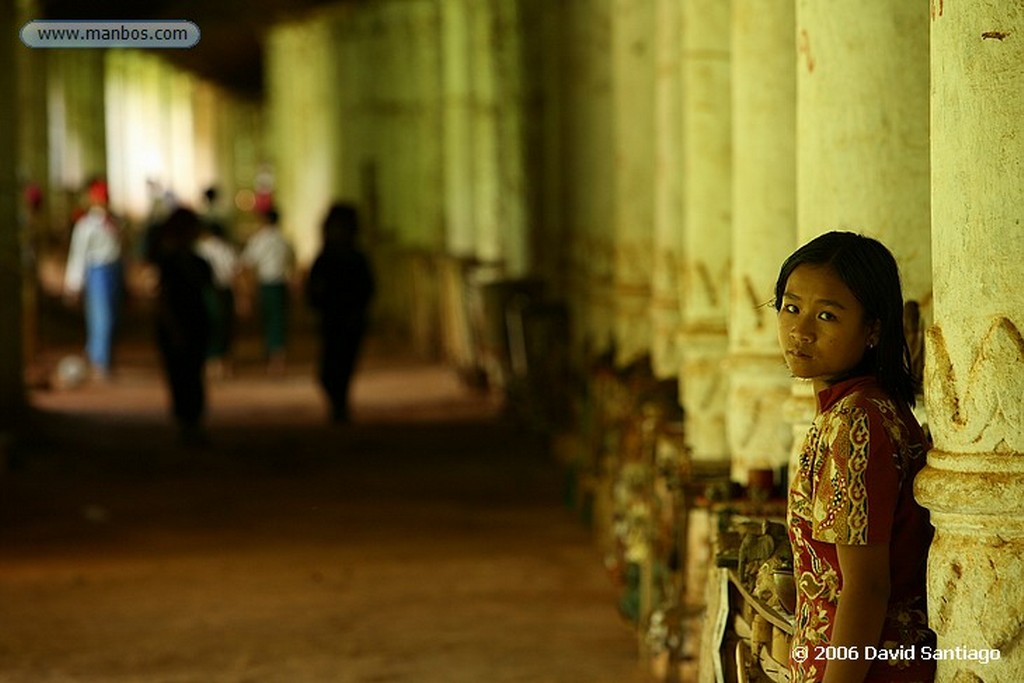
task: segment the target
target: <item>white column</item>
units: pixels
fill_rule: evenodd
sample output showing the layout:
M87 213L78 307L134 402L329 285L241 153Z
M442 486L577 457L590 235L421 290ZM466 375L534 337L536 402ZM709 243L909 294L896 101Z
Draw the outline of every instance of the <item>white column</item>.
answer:
M499 262L504 258L503 240L500 230L499 207L500 203L497 134L497 114L496 69L493 45L494 29L494 12L491 0L485 0L471 5L472 65L474 197L473 201L476 239L476 256L484 262Z
M443 116L444 166L443 170L445 207L444 218L447 251L453 255L466 256L473 253L473 168L472 109L470 97L470 79L471 73L469 11L466 0L443 0L441 9Z
M402 19L407 47L403 68L410 75L403 109L403 124L407 131L409 165L406 171L408 200L407 227L403 230L409 237L408 243L433 254L444 250L443 208L444 202L442 127L442 93L439 23L439 14L434 0L417 0L400 4L404 15Z
M528 185L536 181L535 177L527 177L526 156L528 152L526 145L527 122L525 117L527 77L524 71L522 20L523 16L522 0L495 0L494 9L495 13L494 44L498 115L499 209L499 220L505 240L505 259L507 275L514 277L523 277L529 273L532 261L529 227Z
M528 50L540 62L531 65L538 81L540 109L540 129L537 133L540 153L539 225L534 229L540 233L536 237L543 246L535 256L538 270L548 284L551 297L563 301L568 300L571 289L572 273L569 264L573 246L569 231L569 216L567 212L567 193L571 180L564 174L566 145L562 133L566 110L567 87L564 39L566 35L565 24L566 11L562 3L553 3L542 0L537 3L539 27Z
M196 205L202 183L195 166L197 143L195 134L193 100L194 77L145 51L113 50L106 53L104 112L111 206L115 212L140 222L148 215L151 205L147 182L152 180L184 202Z
M936 533L928 559L929 623L938 635L938 647L999 652L1000 658L986 663L961 657L939 661L937 681L1015 682L1024 679L1024 537L1024 294L1024 229L1020 210L1024 203L1024 141L1019 132L1024 116L1024 43L1024 17L1019 3L932 3L931 62L932 239L935 323L927 335L926 397L934 447L914 486L917 497L929 510Z
M831 229L847 229L877 237L892 250L900 265L906 299L918 300L929 310L931 283L929 235L928 66L928 4L889 0L797 0L798 92L798 217L800 243Z
M681 396L686 415L686 434L696 460L722 460L728 456L725 423L726 382L722 363L726 356L731 244L731 158L730 42L722 37L730 35L731 2L727 0L688 0L684 1L683 64L685 85L683 97L684 141L685 223L682 238L682 351Z
M320 246L320 223L333 194L339 137L335 126L338 84L334 78L333 33L331 22L319 17L301 22L278 25L271 29L267 43L267 92L276 188L276 200L280 207L282 230L292 239L300 261L309 262Z
M613 151L613 268L614 324L617 364L626 365L649 352L651 340L650 310L653 245L654 179L654 3L631 0L613 0L611 23L611 65L614 144Z
M564 125L562 135L564 145L565 219L571 230L570 268L574 328L579 336L574 345L575 350L584 350L592 355L607 350L612 342L612 199L614 192L611 104L611 61L608 57L610 46L611 0L596 0L589 3L569 3L565 5L564 35L566 93Z
M80 190L88 178L107 173L104 122L104 53L100 51L66 49L48 51L48 112L51 186L73 192ZM71 207L61 207L66 211Z
M655 116L653 138L656 142L654 156L654 177L653 260L651 264L651 347L652 367L656 377L672 377L677 375L682 363L679 346L680 304L678 275L680 268L680 235L683 224L683 193L682 156L683 148L681 102L683 86L681 65L682 13L679 0L657 0L655 7L654 47L655 59L654 107Z
M929 235L928 68L928 18L926 4L893 0L797 0L797 109L798 245L832 229L845 229L876 237L889 247L900 266L905 298L920 302L925 319L930 318L931 286ZM787 412L794 425L794 449L798 448L814 414L814 398L808 383L796 382Z
M775 310L772 304L774 284L781 263L791 251L796 235L796 74L793 67L795 11L792 0L733 0L732 51L733 140L733 220L731 298L729 321L729 385L727 423L733 480L746 484L749 468L777 469L788 463L792 435L781 409L789 395L791 380L777 343Z

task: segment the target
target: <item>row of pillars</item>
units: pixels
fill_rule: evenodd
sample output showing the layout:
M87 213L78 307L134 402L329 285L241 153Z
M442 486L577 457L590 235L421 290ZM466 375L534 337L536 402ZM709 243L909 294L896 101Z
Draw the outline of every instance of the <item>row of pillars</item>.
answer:
M801 420L812 399L787 378L779 356L769 301L779 264L793 248L828 229L852 229L878 237L894 251L901 265L905 295L919 304L929 327L924 415L936 445L915 490L938 530L930 558L931 619L942 648L999 649L999 662L984 664L961 657L940 662L940 680L1017 680L1024 671L1022 561L1024 418L1024 294L1024 236L1018 123L1024 110L1020 5L874 2L695 0L633 3L596 0L567 7L562 99L565 202L562 217L572 237L570 293L578 337L614 346L620 364L649 352L660 375L679 376L689 443L696 459L730 459L734 477L742 481L748 468L785 464L795 441L786 423Z
M1019 551L1024 523L1022 468L1022 311L1021 144L1015 125L1022 112L1020 3L961 5L938 2L787 0L592 0L574 3L424 1L372 3L337 18L326 43L340 38L338 87L342 192L379 198L379 224L401 243L514 264L513 271L540 274L571 304L578 359L612 345L621 365L649 352L660 377L679 377L690 445L696 459L729 460L738 481L751 468L786 464L792 448L811 398L789 380L777 349L770 299L779 264L795 247L827 229L856 229L881 239L898 256L907 298L917 301L929 325L925 411L937 447L917 489L938 530L931 557L932 622L944 647L1000 648L1000 662L943 661L940 678L1015 680L1024 667L1016 642L1023 626ZM362 166L368 158L378 165L370 193ZM271 90L271 106L287 107Z

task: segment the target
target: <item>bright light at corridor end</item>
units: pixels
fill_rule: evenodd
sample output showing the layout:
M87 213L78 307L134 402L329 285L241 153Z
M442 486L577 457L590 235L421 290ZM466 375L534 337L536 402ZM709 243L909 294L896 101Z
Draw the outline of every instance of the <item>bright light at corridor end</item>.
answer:
M21 41L30 48L156 48L186 49L193 47L199 42L201 33L199 27L193 22L186 20L140 21L132 20L90 21L68 20L33 20L24 25L20 32Z

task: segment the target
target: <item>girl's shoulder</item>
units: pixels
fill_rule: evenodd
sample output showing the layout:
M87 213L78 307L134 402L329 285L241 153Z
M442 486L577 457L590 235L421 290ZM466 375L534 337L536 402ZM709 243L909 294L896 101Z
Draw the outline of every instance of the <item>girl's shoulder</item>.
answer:
M926 446L927 440L925 433L911 410L889 394L874 381L863 385L848 393L838 400L827 413L826 422L834 426L840 424L850 427L857 425L872 440L888 440L894 448Z

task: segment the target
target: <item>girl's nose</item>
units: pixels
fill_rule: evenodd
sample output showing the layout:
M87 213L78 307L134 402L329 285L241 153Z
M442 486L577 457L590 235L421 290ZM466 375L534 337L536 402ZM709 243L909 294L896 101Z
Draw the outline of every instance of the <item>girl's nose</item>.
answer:
M803 342L807 342L813 340L813 324L802 317L795 321L791 329L790 334L791 338Z

